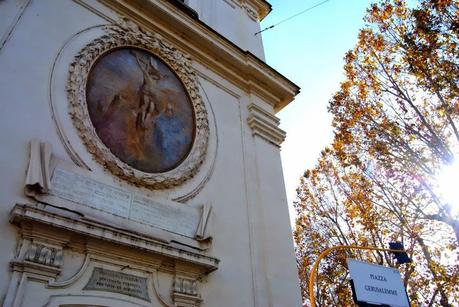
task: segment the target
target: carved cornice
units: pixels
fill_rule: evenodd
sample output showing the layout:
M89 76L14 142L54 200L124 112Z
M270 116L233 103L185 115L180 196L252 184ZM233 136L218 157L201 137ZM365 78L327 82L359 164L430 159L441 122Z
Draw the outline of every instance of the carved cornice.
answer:
M99 0L105 5L120 14L128 17L146 29L159 33L168 38L174 45L178 46L192 56L194 60L217 73L224 78L246 91L250 91L263 99L272 106L277 113L284 107L299 93L299 87L248 51L243 50L200 20L180 11L169 1L153 1L141 0L137 1L119 0ZM263 6L266 14L270 6L266 1L260 0L246 1L253 7ZM263 17L262 13L258 12L259 18Z
M251 4L252 7L254 7L257 13L259 21L260 20L261 21L271 12L272 8L271 4L268 2L264 0L245 0L245 2Z
M278 127L279 123L279 119L269 113L253 103L248 106L249 111L248 124L252 130L252 134L256 135L279 147L286 137L286 133Z
M254 21L259 22L264 19L271 10L271 5L265 1L237 0L223 0L225 1L234 8L238 7L242 8L249 17Z
M246 13L253 19L257 21L261 21L271 12L272 8L270 4L267 1L263 0L229 0L236 3L240 6L245 9Z
M245 3L243 3L242 6L246 12L249 17L254 20L257 21L259 20L259 16L256 10L253 9L249 4Z
M136 185L159 189L170 188L181 184L196 174L206 155L209 135L209 127L207 113L199 91L195 71L192 66L190 57L163 40L160 35L148 33L129 21L125 21L120 25L112 25L104 27L106 34L96 39L84 47L75 58L70 67L70 72L67 87L68 98L70 103L70 113L78 132L89 152L93 154L94 158L114 174ZM116 157L103 143L99 138L91 122L86 101L86 85L88 76L92 67L99 57L110 51L122 47L135 47L144 49L156 55L172 68L187 90L194 110L196 130L194 143L190 152L185 160L173 170L162 173L146 173L133 168Z
M57 233L70 234L76 234L81 238L97 240L104 250L104 254L110 253L107 249L111 244L115 250L122 247L140 251L146 256L157 257L161 259L169 259L174 263L182 263L194 268L201 274L207 274L217 269L219 260L201 253L163 243L146 236L130 231L117 228L82 217L68 216L64 214L65 210L61 213L55 212L50 212L45 209L30 205L21 205L17 204L10 213L10 222L15 224L24 225L32 225L32 227L45 226L48 228L53 229L57 238ZM49 258L54 260L39 260L40 256L36 257L37 252L32 252L26 259L30 258L39 266L39 261L53 264L54 269L59 263L60 257ZM41 256L41 251L37 253ZM55 255L59 255L56 251ZM42 259L49 259L45 257Z
M47 280L56 278L61 272L60 268L43 265L37 263L26 261L11 261L10 266L13 272L26 273L34 276L35 279L40 280L47 281Z

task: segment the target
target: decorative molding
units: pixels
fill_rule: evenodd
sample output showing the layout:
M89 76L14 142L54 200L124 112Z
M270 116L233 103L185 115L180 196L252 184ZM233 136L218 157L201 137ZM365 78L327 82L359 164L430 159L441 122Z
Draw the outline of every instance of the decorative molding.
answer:
M21 306L24 297L31 294L25 291L29 283L42 283L45 291L49 291L50 297L55 297L63 293L67 296L81 294L82 289L86 291L92 290L104 292L107 299L116 299L118 303L122 298L118 295L123 295L125 300L134 303L129 297L150 302L155 305L154 296L162 306L172 307L199 306L203 300L199 292L199 282L208 274L218 268L219 260L202 253L194 251L189 247L179 247L173 243L167 244L125 229L113 227L108 224L96 222L63 209L46 205L16 205L10 213L10 222L19 226L19 250L14 260L10 262L12 273L3 306ZM85 258L79 267L63 266L63 257L73 257L76 253ZM158 273L163 274L162 283L160 287ZM126 306L121 303L113 305L109 302L108 306ZM64 277L60 280L56 280L61 273ZM57 303L45 306L61 306ZM64 247L67 252L63 253Z
M173 287L173 292L178 293L180 293L193 296L200 296L198 295L197 284L197 280L181 277L176 276L174 280Z
M7 294L4 300L4 306L20 306L24 293L25 283L30 279L46 283L55 280L60 273L63 262L63 251L59 244L51 246L45 243L35 241L36 239L41 240L41 238L35 238L31 235L32 229L21 229L21 236L25 239L20 241L18 254L10 263L12 274Z
M249 17L253 20L258 22L259 20L259 16L256 10L255 10L249 5L245 2L242 5L243 8Z
M29 246L24 258L25 261L29 261L48 266L57 267L57 268L61 267L62 263L62 249L53 248L39 243L31 243Z
M62 281L54 281L56 280L49 281L47 287L51 289L55 288L55 289L68 287L74 283L79 279L81 278L88 268L91 261L91 260L90 256L86 254L85 259L81 267L80 268L74 275L67 279Z
M279 147L285 139L286 135L285 131L284 131L278 127L280 122L278 118L264 110L258 106L254 104L250 104L248 107L249 111L248 124L252 130L252 134L258 136L275 145Z
M164 307L177 307L169 303L160 292L159 282L158 271L156 270L155 269L152 273L152 286L156 297Z
M75 54L84 46L94 38L104 35L104 25L91 26L80 31L70 36L64 44L58 51L54 60L53 67L50 77L49 94L50 113L55 125L62 144L68 155L75 165L90 171L97 173L104 168L93 158L92 154L87 151L87 147L80 141L81 139L68 112L68 104L62 102L67 100L67 95L66 88L68 76L68 68L70 63L73 62ZM215 115L212 109L212 106L205 92L205 88L200 83L204 68L193 58L193 65L196 71L199 89L207 112L209 124L209 138L206 156L196 175L185 183L172 189L162 190L155 190L149 189L149 192L161 198L165 198L184 203L188 202L200 192L212 174L215 164L218 148L218 140L217 127L215 121ZM108 21L116 16L105 16ZM99 16L104 16L102 11L97 11ZM98 8L103 5L98 3Z
M176 276L174 279L172 291L172 298L175 306L180 307L186 307L199 306L202 301L200 294L198 292L198 288L197 286L198 282L194 279Z
M74 215L69 215L70 211L54 209L51 213L48 210L31 205L18 205L14 207L10 213L10 222L16 224L46 225L47 228L51 227L56 231L77 234L82 237L95 239L101 242L94 247L104 249L102 242L108 242L104 244L114 244L118 247L122 246L126 248L130 248L134 250L141 251L146 255L156 256L162 259L168 259L194 266L202 274L207 274L218 269L219 260L201 253L193 251L189 248L184 249L174 245L160 242L150 237L131 231L119 228L112 227L106 224L91 220L87 217L77 217Z
M25 195L39 202L75 212L81 216L90 215L95 220L110 218L112 226L143 233L153 237L157 240L167 243L173 242L204 251L210 247L213 234L212 207L210 203L190 205L185 205L176 201L161 197L154 196L134 190L124 188L110 182L103 181L91 172L76 166L55 156L52 151L51 144L34 139L30 143L30 152L24 187ZM92 192L96 190L101 191L97 195ZM133 222L125 225L127 219ZM210 171L213 171L213 162Z
M199 183L189 192L181 195L172 199L174 201L185 203L193 198L198 195L210 179L212 175L215 168L215 163L218 151L219 144L218 137L218 128L215 122L215 115L207 93L204 87L201 83L198 77L198 83L205 99L209 112L208 111L210 125L211 129L210 128L209 142L209 146L207 155L206 160L202 166L203 172L194 178L193 180L199 179ZM201 76L201 74L197 73Z
M239 2L235 0L223 0L230 6L232 7L230 8L236 9L236 7L240 7L241 6L240 2Z
M61 272L61 269L56 267L44 265L38 263L26 261L11 261L10 264L12 271L21 274L27 274L32 276L36 279L47 281L55 279Z
M237 6L243 8L246 12L250 18L257 22L262 20L270 13L271 9L271 5L267 1L261 0L223 0L234 8Z
M124 20L120 25L109 25L103 28L106 34L94 40L83 48L75 58L70 67L67 88L68 97L70 104L70 115L81 138L89 151L98 162L115 175L126 180L135 185L158 189L165 189L180 185L195 175L205 158L208 146L209 130L208 115L199 91L196 73L192 66L191 58L163 40L160 35L148 33L144 31L132 22ZM162 173L148 173L137 170L117 158L103 143L98 137L89 117L86 99L86 82L91 69L99 57L111 50L122 47L135 47L144 49L157 56L173 69L188 92L194 110L196 129L194 143L186 159L177 167L170 171Z
M238 87L243 91L249 91L258 96L274 108L275 113L279 111L291 102L299 92L299 87L250 52L242 49L201 21L188 16L184 13L178 12L175 5L168 1L153 1L141 0L137 1L119 0L99 0L105 5L117 13L128 17L149 31L162 34L182 50L192 55L194 61L213 71ZM271 8L265 0L246 0L258 13L260 19L264 18ZM172 35L171 29L181 35ZM240 2L243 0L234 0Z
M257 17L257 21L261 21L270 13L272 9L271 5L267 1L263 0L245 0L246 3L250 3L253 8L252 10L256 13Z
M51 116L55 124L58 135L65 150L74 164L85 169L92 170L75 149L68 135L70 129L67 128L63 125L68 121L68 112L67 104L62 105L62 99L57 97L66 97L66 93L65 89L66 85L68 62L62 63L62 60L68 49L77 39L91 31L98 31L96 30L103 27L103 25L96 25L82 30L72 35L57 51L56 56L53 63L49 81L49 104ZM59 111L60 108L65 108L65 112L61 113ZM83 5L80 1L75 0L78 4ZM63 93L63 95L59 96L56 92ZM104 19L110 20L107 15ZM70 57L73 61L73 52ZM66 113L65 120L62 114ZM97 15L102 15L95 12L93 13Z

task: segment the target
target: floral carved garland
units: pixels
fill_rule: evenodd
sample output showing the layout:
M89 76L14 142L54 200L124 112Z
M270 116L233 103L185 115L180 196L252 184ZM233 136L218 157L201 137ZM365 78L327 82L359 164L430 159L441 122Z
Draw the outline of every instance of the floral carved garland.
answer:
M192 67L190 57L184 54L169 44L163 41L159 35L151 34L143 30L131 22L126 21L119 25L109 25L104 27L105 35L94 40L83 48L75 57L70 66L67 87L67 93L70 104L69 113L84 144L95 159L113 174L135 185L158 189L165 189L180 185L196 174L206 155L209 135L209 127L207 113L199 91L196 73ZM176 73L188 93L195 116L195 136L193 145L188 155L183 162L174 169L163 173L148 173L140 171L123 162L111 152L99 138L89 116L86 98L86 90L87 80L91 69L99 57L112 50L124 47L132 47L145 49L161 59Z

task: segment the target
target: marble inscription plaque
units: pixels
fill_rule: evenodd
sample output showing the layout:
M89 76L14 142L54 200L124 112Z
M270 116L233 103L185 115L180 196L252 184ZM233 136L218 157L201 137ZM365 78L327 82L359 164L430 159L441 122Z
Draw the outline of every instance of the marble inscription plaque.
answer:
M189 237L194 237L199 223L200 216L200 212L195 209L175 204L164 204L139 195L134 195L131 206L130 218L139 222L148 223L153 220L156 222L156 226L169 231L183 234Z
M112 292L126 295L142 299L150 302L151 301L148 294L147 278L140 277L133 275L100 268L94 268L93 272L90 279L83 290L95 290Z
M91 207L118 215L124 217L128 217L129 213L130 193L122 189L104 184L93 180L85 176L62 169L56 168L51 181L52 185L52 193L64 199L78 203L85 204Z
M138 222L160 228L175 233L192 238L194 238L201 216L201 209L165 200L158 201L140 194L133 193L127 190L96 181L87 176L76 173L57 166L51 179L51 187L50 194L57 196L63 199L87 206Z

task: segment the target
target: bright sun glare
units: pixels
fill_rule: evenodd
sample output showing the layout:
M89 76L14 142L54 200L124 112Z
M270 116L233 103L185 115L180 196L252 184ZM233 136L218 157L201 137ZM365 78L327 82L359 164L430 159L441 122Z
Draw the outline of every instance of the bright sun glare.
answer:
M444 167L444 168L440 173L437 178L438 185L441 196L450 206L453 214L459 214L459 162L456 161L450 165Z

